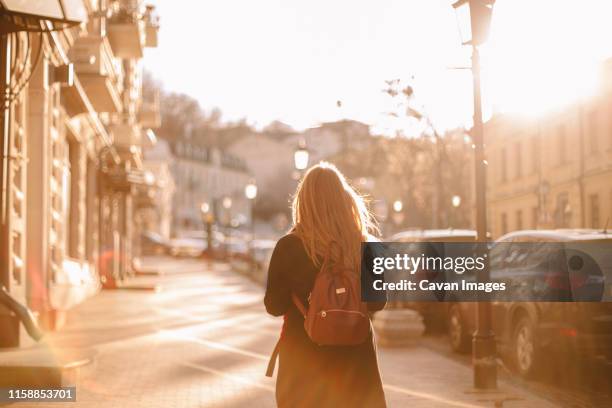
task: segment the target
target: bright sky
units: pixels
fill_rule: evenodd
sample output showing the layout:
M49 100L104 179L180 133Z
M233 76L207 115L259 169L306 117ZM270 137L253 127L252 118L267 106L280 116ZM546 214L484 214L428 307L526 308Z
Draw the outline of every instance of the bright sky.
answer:
M280 120L300 129L346 116L385 129L389 124L383 112L390 110L389 99L382 91L386 79L414 77L414 86L419 104L424 105L438 128L447 128L470 123L472 111L471 75L469 71L451 68L469 65L469 49L462 47L451 0L175 0L151 0L157 5L161 21L159 48L146 50L145 65L164 85L165 89L186 93L196 98L206 110L219 106L226 119L245 118L259 128L274 120ZM483 51L485 110L490 114L491 105L502 110L538 113L593 90L600 60L612 54L612 1L605 0L498 0L495 6L491 39ZM343 100L342 111L336 105L337 100Z

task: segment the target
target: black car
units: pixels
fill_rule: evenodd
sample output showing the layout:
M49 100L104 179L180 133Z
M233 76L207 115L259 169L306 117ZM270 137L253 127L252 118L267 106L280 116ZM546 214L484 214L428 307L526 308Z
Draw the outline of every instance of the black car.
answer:
M433 251L435 255L442 255L436 252L440 243L470 243L476 241L476 231L472 230L458 229L432 229L428 230L409 230L398 233L392 236L388 241L392 243L397 243L410 246L405 250L415 256L422 254L429 254ZM410 302L400 301L395 303L400 307L409 308L417 311L422 315L424 324L428 333L443 333L448 318L449 304L437 301L418 301ZM416 280L420 280L424 278L422 269L416 272ZM389 295L389 303L393 304L393 298Z
M532 375L542 363L545 356L553 354L581 358L596 357L612 358L612 305L609 301L612 296L612 286L608 279L612 274L612 234L590 230L563 230L541 231L520 231L508 234L497 240L490 251L491 281L506 282L512 299L492 300L493 325L499 351L523 377ZM450 303L448 315L448 328L451 347L456 351L469 351L471 335L475 329L476 302Z

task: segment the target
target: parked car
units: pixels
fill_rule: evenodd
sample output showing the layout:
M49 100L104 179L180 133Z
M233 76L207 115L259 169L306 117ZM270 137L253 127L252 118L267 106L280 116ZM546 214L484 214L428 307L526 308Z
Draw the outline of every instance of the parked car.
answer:
M421 254L430 252L432 248L428 243L463 242L475 242L477 235L474 230L456 229L432 229L428 230L410 230L401 232L394 235L390 238L390 242L403 243L412 243L413 245L408 250L417 256ZM418 311L422 316L427 332L437 332L444 331L448 318L449 304L442 302L437 302L421 301L419 302L400 302L401 307L407 307ZM416 271L417 280L421 279L418 276L423 271Z
M201 256L206 248L206 243L203 239L193 238L176 238L170 240L170 245L169 252L172 256L179 257L196 257Z
M253 249L253 256L256 263L257 269L261 270L267 273L268 267L272 252L276 244L276 241L267 239L261 239L257 240L254 240L252 245Z
M186 239L203 240L206 248L207 242L207 235L206 231L202 230L188 230L180 232L177 238L182 239ZM221 249L225 240L225 235L221 232L213 229L212 236L212 250L215 252L219 252Z
M144 255L155 255L168 254L170 247L170 242L160 234L152 231L144 231L141 236L141 243L142 251Z
M535 231L519 231L505 235L496 241L490 251L491 281L506 282L508 289L514 291L510 295L519 299L534 299L526 301L492 301L492 320L499 351L519 374L526 377L534 375L549 354L582 359L595 356L612 357L612 303L600 300L606 294L612 295L610 282L605 287L605 276L612 277L612 234L590 230L539 230ZM448 326L451 347L457 351L468 351L475 326L475 302L450 304Z

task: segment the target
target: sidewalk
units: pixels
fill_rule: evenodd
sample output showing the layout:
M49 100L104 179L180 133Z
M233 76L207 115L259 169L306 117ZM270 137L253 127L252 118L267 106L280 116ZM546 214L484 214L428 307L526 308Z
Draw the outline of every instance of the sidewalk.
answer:
M214 264L211 269L206 263L196 260L177 260L169 258L146 259L144 267L161 269L162 275L136 278L138 283L160 285L160 292L124 290L105 291L71 311L66 329L48 336L43 346L59 351L71 347L94 347L98 353L96 362L81 381L77 390L77 407L274 407L274 380L265 377L264 373L269 354L277 339L282 320L266 316L262 303L262 289L247 279L232 272L225 264ZM470 368L423 347L418 346L410 349L380 349L380 363L389 407L494 407L494 401L501 401L503 407L549 407L553 405L511 385L500 382L500 393L475 393L471 388L472 373ZM41 404L15 404L14 407L41 407ZM44 406L66 407L65 403L44 404Z

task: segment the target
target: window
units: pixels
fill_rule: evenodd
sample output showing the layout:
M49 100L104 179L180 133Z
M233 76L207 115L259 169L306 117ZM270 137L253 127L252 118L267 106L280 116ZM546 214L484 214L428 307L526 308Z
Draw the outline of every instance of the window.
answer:
M515 175L516 179L518 179L522 177L522 153L521 144L522 143L518 142L515 145Z
M506 149L504 148L503 147L500 153L500 178L502 182L508 181L507 180L507 156Z
M599 139L598 128L598 116L597 111L598 110L594 109L588 113L588 133L589 147L591 155L597 154L599 148L598 137Z
M503 235L507 233L508 231L507 219L507 215L506 213L502 213L501 216L501 234Z
M523 228L523 215L522 210L517 210L516 213L516 230L522 230Z
M599 198L598 194L592 194L589 196L590 212L591 228L601 228L600 221L600 209Z
M559 165L564 165L567 161L566 142L566 131L564 125L559 126L557 131L558 157L558 161Z
M73 137L67 137L66 146L67 154L64 169L63 179L65 208L65 240L66 255L76 259L79 255L79 244L80 240L79 231L80 215L79 206L80 202L79 185L80 169L79 162L80 158L79 151L79 145Z
M608 227L610 226L609 224L612 220L612 190L610 191L609 204L609 212L608 216L606 220L606 225L604 226Z
M557 195L555 214L555 226L558 228L566 228L570 227L570 223L572 214L571 207L569 201L569 197L568 193L564 192Z
M539 211L538 207L533 207L532 210L532 217L531 224L533 229L537 229L538 227Z
M98 227L98 211L96 211L98 201L97 194L98 185L97 184L97 169L95 161L91 159L87 159L86 163L86 176L87 180L86 187L86 213L85 236L86 240L85 244L86 258L89 262L94 262L96 255L97 257Z
M531 154L531 167L532 173L537 173L538 169L539 159L539 141L536 135L531 138L532 151Z

